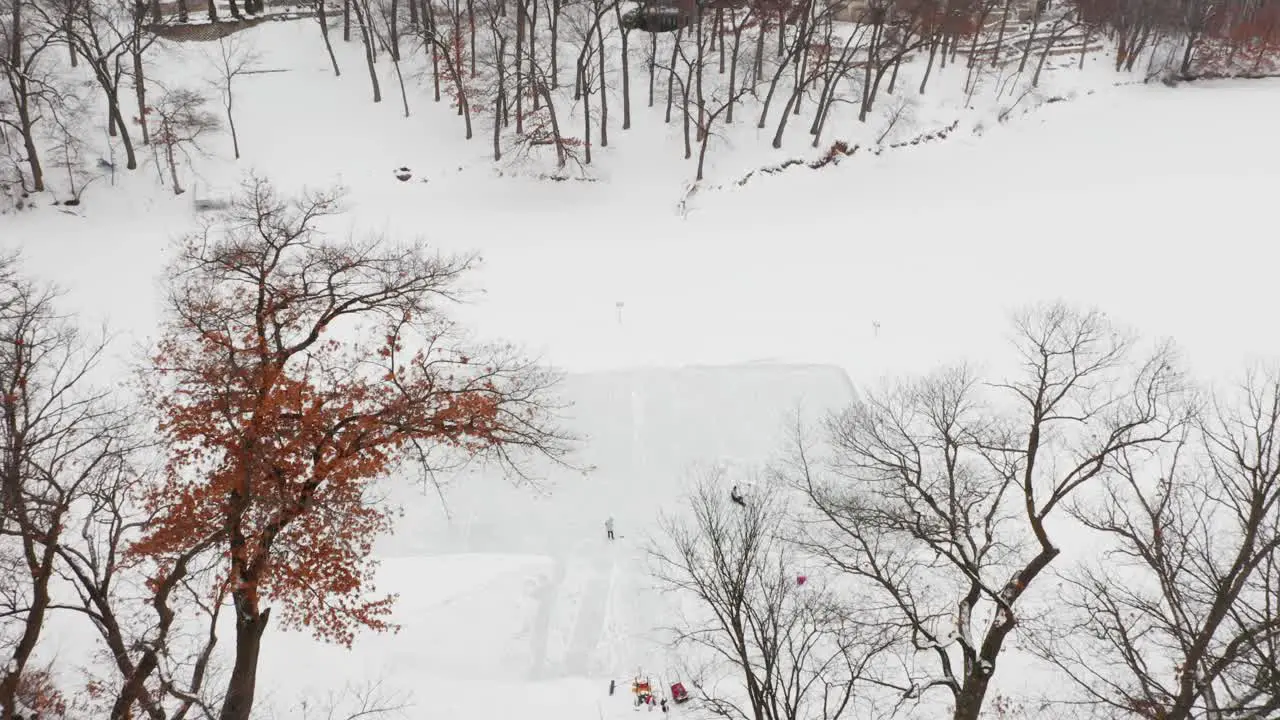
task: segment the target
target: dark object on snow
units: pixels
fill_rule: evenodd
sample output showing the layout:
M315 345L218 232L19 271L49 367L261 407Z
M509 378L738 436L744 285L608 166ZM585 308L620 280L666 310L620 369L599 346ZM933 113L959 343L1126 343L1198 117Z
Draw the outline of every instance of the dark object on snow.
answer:
M407 167L401 167L396 169L395 176L399 181L406 182L412 178L412 171Z
M804 585L807 581L807 576L803 575L798 575L796 579L798 587Z
M637 30L653 33L672 32L690 23L690 14L676 4L669 1L658 0L643 3L638 7L624 13L621 19L621 25L624 31Z
M668 706L668 702L666 698L663 698L660 702L661 711L666 714L669 710Z
M742 506L745 507L745 502L736 484L731 490L730 497L733 502Z
M678 704L685 702L689 699L688 693L684 686L681 682L677 682L671 685L671 695L674 702Z
M613 696L615 692L616 680L611 680L610 682L608 695Z

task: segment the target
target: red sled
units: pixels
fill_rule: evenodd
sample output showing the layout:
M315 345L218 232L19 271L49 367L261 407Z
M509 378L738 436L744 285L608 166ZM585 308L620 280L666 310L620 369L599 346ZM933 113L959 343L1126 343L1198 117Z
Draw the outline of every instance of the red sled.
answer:
M673 683L670 689L672 698L675 703L683 703L689 699L689 694L681 682Z

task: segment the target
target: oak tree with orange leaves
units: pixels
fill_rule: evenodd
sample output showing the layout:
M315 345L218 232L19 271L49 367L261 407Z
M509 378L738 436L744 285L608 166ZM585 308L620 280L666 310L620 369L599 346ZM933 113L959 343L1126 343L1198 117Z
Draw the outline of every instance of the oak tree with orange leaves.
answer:
M442 310L459 299L459 281L476 259L429 254L421 245L329 238L320 230L325 218L342 212L340 191L307 192L293 199L282 197L268 181L251 176L221 221L183 240L167 275L169 313L146 386L170 449L165 478L146 498L157 518L132 551L165 565L199 547L221 554L235 613L235 653L220 720L248 720L253 705L259 649L274 603L287 627L306 628L321 639L349 645L359 629L389 630L394 596L374 596L371 550L375 538L393 528L394 509L372 498L370 484L414 461L435 469L436 458L491 456L520 471L519 450L562 460L569 439L556 428L550 394L556 375L504 348L471 348Z

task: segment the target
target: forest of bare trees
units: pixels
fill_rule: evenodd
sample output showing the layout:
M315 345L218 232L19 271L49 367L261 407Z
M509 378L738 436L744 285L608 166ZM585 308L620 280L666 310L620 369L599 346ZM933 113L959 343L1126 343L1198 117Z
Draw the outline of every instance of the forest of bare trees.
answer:
M1170 345L1143 343L1097 313L1048 304L1013 319L1013 374L986 378L963 364L873 388L816 428L797 424L791 451L762 477L707 477L684 500L689 509L669 517L653 552L661 585L685 592L698 606L674 631L705 704L721 717L733 720L888 717L903 709L929 708L924 716L971 720L981 717L1266 720L1280 709L1280 582L1280 377L1274 367L1254 369L1227 390L1199 390ZM1017 702L995 689L1017 684L1034 660L1056 681ZM736 483L755 487L741 508L732 503L725 488ZM787 710L796 702L808 709L798 716ZM815 577L796 577L807 566Z
M877 109L894 123L909 112L910 96L927 94L937 70L962 63L967 96L982 86L1038 85L1049 57L1084 55L1110 40L1116 68L1160 79L1272 74L1280 46L1280 12L1273 3L1251 0L870 0L560 0L342 0L340 5L315 4L315 18L332 72L367 75L372 102L393 99L407 117L414 113L408 87L420 85L458 116L458 139L488 141L495 160L541 155L558 167L589 165L614 133L627 131L640 107L655 109L676 128L694 177L701 180L713 140L732 124L754 123L778 149L797 135L812 147L837 144L847 122L867 123ZM234 82L256 51L237 36L219 40L210 58L215 77L194 87L165 87L147 78L158 36L193 17L187 2L162 5L156 0L5 0L0 5L0 67L7 86L0 93L1 180L12 196L44 191L53 176L62 201L78 202L81 189L98 174L135 170L150 155L175 193L184 190L174 162L219 129L234 133ZM221 17L214 2L201 11L233 23L267 10L260 2L231 2ZM364 68L342 68L334 43L358 45ZM220 96L226 116L208 112L194 94ZM110 147L85 147L99 130L111 137Z

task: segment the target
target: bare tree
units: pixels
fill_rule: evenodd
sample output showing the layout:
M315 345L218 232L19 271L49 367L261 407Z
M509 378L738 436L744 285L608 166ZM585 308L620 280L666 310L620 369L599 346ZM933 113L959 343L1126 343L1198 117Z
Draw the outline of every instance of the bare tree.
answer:
M583 163L579 150L583 145L583 140L567 135L560 124L560 117L550 84L551 80L541 60L534 56L527 43L525 49L525 62L518 62L516 67L523 67L523 88L542 101L531 109L524 109L517 88L515 116L517 120L512 151L520 156L529 157L536 149L549 146L555 149L557 171L563 171L570 163L579 166Z
M812 146L818 147L827 121L835 104L850 101L842 96L840 89L853 74L859 57L864 49L863 43L868 25L859 22L851 32L846 27L847 35L842 39L834 35L834 24L829 13L825 18L826 28L822 45L824 51L818 74L824 87L820 93L810 131L813 137Z
M415 466L429 474L446 461L494 460L520 474L525 453L561 462L570 439L554 425L556 402L549 392L559 376L509 348L468 344L442 307L459 296L454 285L473 260L429 253L419 245L390 246L379 239L333 241L323 237L316 224L342 210L336 193L308 193L293 201L280 197L267 181L252 177L221 222L182 240L169 271L170 314L145 383L152 406L163 421L168 450L163 481L147 489L146 507L157 514L131 551L169 568L185 558L206 558L231 585L227 591L235 610L235 651L219 715L224 720L249 720L257 690L258 657L275 608L286 627L309 628L318 638L350 646L359 630L386 631L393 598L368 599L375 561L364 549L393 522L394 511L369 493L369 485L384 475ZM317 401L296 412L271 397L301 387ZM257 393L253 412L228 414L218 409ZM346 333L374 332L375 324L382 325L384 346L374 347ZM218 469L203 466L207 451L218 456ZM266 437L292 438L286 445L259 442ZM202 500L177 501L194 490ZM213 450L229 438L235 448ZM294 454L299 442L310 444L303 454ZM258 327L257 336L245 335L245 327ZM302 430L314 421L320 432Z
M125 74L125 68L133 64L131 53L136 49L134 26L139 21L126 0L84 0L73 7L63 27L67 41L89 66L106 100L109 135L120 137L126 156L126 168L132 170L137 168L137 158L131 134L120 102L120 83ZM141 107L138 112L145 118L147 108Z
M124 416L109 404L107 393L91 385L90 377L104 349L104 341L86 338L56 311L54 293L23 278L8 258L0 270L0 437L4 449L0 462L0 543L17 551L16 573L4 592L9 606L0 611L0 626L14 639L0 672L0 719L14 720L20 686L36 650L46 620L56 604L54 589L58 552L73 509L99 475L110 471L127 449Z
M90 685L116 690L98 695L104 704L96 714L116 720L126 720L143 715L150 720L178 720L213 717L219 697L209 695L208 682L217 640L217 619L226 590L225 582L210 591L211 573L192 562L194 555L180 558L170 566L158 568L137 561L128 551L154 517L142 509L138 501L146 487L154 480L154 471L135 462L121 462L87 486L82 514L58 549L61 575L77 595L76 603L64 603L62 608L80 613L92 623L102 643L101 666L109 677L89 676Z
M389 687L384 677L366 679L358 683L347 682L340 690L330 690L323 698L309 697L302 699L299 703L303 718L318 720L369 720L407 718L407 711L413 707L411 692Z
M354 10L360 32L361 41L365 51L366 62L371 84L373 103L379 103L382 99L381 89L376 67L376 50L372 24L372 16L367 0L348 0L350 7Z
M59 87L44 59L45 53L53 44L55 35L37 23L42 17L33 12L25 12L26 0L8 0L0 3L0 52L0 69L9 91L10 101L0 105L0 110L7 106L12 113L0 111L0 128L7 127L17 132L21 141L30 176L31 190L39 193L45 189L44 172L36 139L42 107L56 101L65 90Z
M1031 87L1038 87L1043 69L1049 56L1058 42L1071 32L1076 31L1080 28L1076 14L1060 14L1054 21L1047 34L1039 39L1043 44L1031 82ZM1087 48L1087 37L1081 40ZM1031 41L1028 39L1027 46L1031 48Z
M693 88L688 87L689 77L699 72L695 67L704 62L704 54L700 48L692 57L686 53L684 44L676 44L676 55L684 64L685 76L655 61L656 66L665 71L679 84L683 100L684 134L687 159L693 154L689 131L691 127L695 129L698 143L698 151L695 175L695 183L704 180L705 164L709 143L714 134L717 121L731 112L734 105L756 89L749 84L744 83L736 87L729 85L719 90L708 93L698 88L695 82ZM697 111L695 115L690 108L691 101Z
M1175 440L1186 421L1182 379L1165 344L1138 358L1134 341L1116 330L1101 313L1050 304L1017 315L1014 325L1019 372L1008 380L984 385L967 366L950 368L872 392L829 421L830 461L821 461L801 443L791 475L809 497L815 515L806 530L806 546L882 599L888 624L909 630L910 640L903 649L911 665L918 665L917 654L932 659L934 670L924 677L906 673L893 680L909 699L939 687L950 693L956 720L976 720L981 712L1007 640L1029 613L1018 602L1062 552L1050 532L1063 504L1080 488L1098 481L1121 454Z
M67 187L70 197L62 203L68 206L79 206L82 195L87 186L101 175L92 171L86 160L85 143L87 110L81 98L68 92L49 108L56 128L52 156L53 165L66 173Z
M404 78L401 66L401 59L399 27L399 9L398 0L391 0L390 5L379 4L375 14L372 7L369 11L370 32L379 45L391 58L397 81L401 94L403 110L406 118L410 117L410 112ZM382 25L378 25L380 18Z
M157 138L164 150L166 165L170 173L175 196L186 192L180 183L177 168L178 155L188 156L191 149L199 150L199 143L202 137L219 129L220 124L216 116L205 108L208 99L194 90L181 88L167 91L153 109L158 121Z
M446 79L451 85L451 102L464 121L465 140L473 136L470 99L472 91L464 71L465 48L467 41L464 35L464 26L468 22L460 0L450 0L446 5L447 13L443 23L434 8L428 11L430 20L420 28L420 39L427 51L431 53L434 67L443 59L447 74ZM433 73L436 85L436 99L440 100L439 71Z
M487 79L482 85L485 101L492 104L493 124L491 137L493 158L496 163L502 159L502 131L509 123L512 88L510 79L511 65L515 59L510 51L514 20L513 16L507 13L504 0L483 0L477 7L489 33L487 51L482 53L480 74Z
M339 66L333 49L329 31L329 21L327 13L327 0L313 0L316 4L316 16L326 50L336 77L341 77L341 71ZM416 7L412 0L411 1L411 7Z
M891 645L881 630L860 624L834 591L797 579L796 569L799 558L785 538L788 510L778 492L763 485L738 507L725 496L726 477L718 473L701 479L687 501L689 518L663 517L663 537L653 549L656 577L662 586L696 602L697 611L674 629L677 644L702 662L693 680L707 710L720 717L741 720L833 720L853 714L860 682L867 679L874 659Z
M217 74L211 83L220 94L226 117L228 127L233 143L234 156L237 160L241 157L239 141L233 114L235 81L240 77L253 71L256 67L260 58L257 52L247 44L240 34L218 39L218 45L210 60Z
M1099 566L1072 578L1072 605L1080 615L1084 636L1040 643L1041 653L1067 672L1091 700L1112 710L1154 720L1221 718L1262 720L1280 713L1280 578L1275 574L1280 567L1280 370L1250 372L1236 395L1217 400L1177 444L1155 450L1128 448L1109 462L1111 481L1097 502L1078 503L1074 515L1112 541Z

